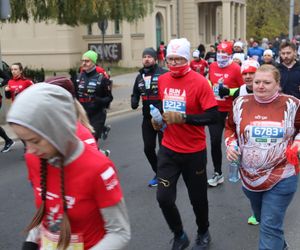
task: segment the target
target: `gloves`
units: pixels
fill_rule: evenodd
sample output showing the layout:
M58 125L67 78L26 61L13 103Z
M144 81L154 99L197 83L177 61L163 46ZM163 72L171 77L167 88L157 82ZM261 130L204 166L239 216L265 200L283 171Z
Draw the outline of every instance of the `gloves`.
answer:
M38 250L39 248L38 244L37 244L33 242L31 242L25 241L24 243L23 241L22 250Z
M227 88L223 86L219 86L218 92L219 90L219 95L222 99L224 96L229 96L230 92L231 91Z
M168 124L181 124L185 123L185 120L183 114L179 112L166 112L164 113L163 114L163 120Z
M286 150L286 155L287 161L295 167L296 173L299 173L299 164L298 151L298 147L294 147L288 146L288 148Z

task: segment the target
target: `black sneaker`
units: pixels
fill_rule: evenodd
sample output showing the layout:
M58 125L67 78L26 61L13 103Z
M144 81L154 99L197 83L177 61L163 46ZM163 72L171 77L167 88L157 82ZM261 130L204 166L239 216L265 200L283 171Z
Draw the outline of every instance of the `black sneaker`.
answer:
M211 237L209 232L207 229L207 232L203 234L198 234L193 247L192 250L204 250L208 249L208 246L211 240Z
M11 140L7 142L6 141L5 145L1 151L3 153L4 153L8 152L15 143L13 140Z
M105 125L107 126L104 126L102 134L102 139L105 140L106 140L111 129L111 126L109 125Z
M189 246L190 242L185 232L184 232L182 236L180 237L174 237L173 241L172 250L181 250L185 249Z

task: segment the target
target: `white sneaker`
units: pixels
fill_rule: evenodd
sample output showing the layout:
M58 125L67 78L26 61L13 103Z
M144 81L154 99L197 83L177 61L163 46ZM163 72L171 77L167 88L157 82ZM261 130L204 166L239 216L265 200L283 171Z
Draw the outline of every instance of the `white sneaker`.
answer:
M216 174L215 172L211 179L207 179L209 180L207 181L210 186L215 187L219 184L223 183L224 182L224 178L223 174L219 175L220 174L216 172Z

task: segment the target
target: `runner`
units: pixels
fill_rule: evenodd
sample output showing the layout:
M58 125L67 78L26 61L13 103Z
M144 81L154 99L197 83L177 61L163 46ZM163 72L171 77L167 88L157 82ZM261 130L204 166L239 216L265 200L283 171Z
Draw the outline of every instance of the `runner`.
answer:
M65 250L69 247L80 250L95 249L101 250L114 249L122 249L130 239L130 229L125 205L119 181L113 163L107 158L93 148L80 141L75 134L77 120L73 98L68 92L59 86L43 83L39 83L25 91L14 102L7 116L7 120L17 135L26 142L28 149L26 156L29 179L33 187L36 205L38 210L28 228L29 233L22 250L45 249L61 249Z

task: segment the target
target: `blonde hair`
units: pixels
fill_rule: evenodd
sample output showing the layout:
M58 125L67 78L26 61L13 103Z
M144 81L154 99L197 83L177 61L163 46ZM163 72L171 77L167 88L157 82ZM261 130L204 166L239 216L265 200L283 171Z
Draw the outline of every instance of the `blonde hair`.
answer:
M280 73L278 69L274 66L269 64L263 64L263 65L259 67L256 71L257 72L268 72L272 73L274 78L277 83L280 83Z
M87 116L86 112L83 107L77 99L75 99L75 107L78 121L85 127L93 134L95 132L93 127L91 125Z

